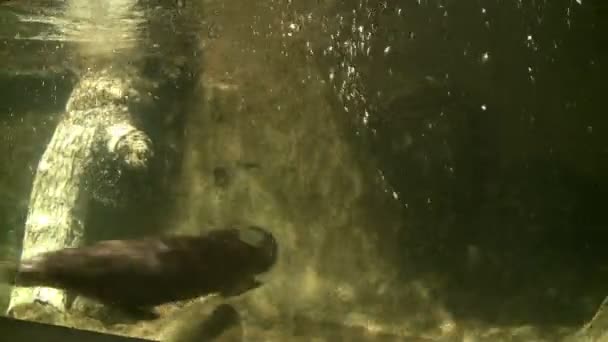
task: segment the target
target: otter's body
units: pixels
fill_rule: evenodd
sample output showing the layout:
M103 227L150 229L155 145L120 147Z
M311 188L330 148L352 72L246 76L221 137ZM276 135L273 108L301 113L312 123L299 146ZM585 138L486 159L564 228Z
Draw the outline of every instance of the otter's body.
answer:
M95 299L103 303L129 309L137 309L154 306L169 302L193 298L217 292L225 296L236 295L260 285L253 276L271 269L277 258L276 241L271 234L257 227L250 228L214 230L203 236L172 236L134 240L110 240L79 248L68 248L43 254L22 262L18 269L17 286L43 286L60 288Z

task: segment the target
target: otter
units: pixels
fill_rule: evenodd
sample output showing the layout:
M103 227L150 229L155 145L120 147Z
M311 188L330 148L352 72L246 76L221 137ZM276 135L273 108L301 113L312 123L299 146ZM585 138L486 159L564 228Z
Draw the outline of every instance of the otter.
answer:
M155 306L170 302L189 299L217 293L225 297L236 296L263 284L254 277L269 270L277 261L277 243L272 234L260 227L246 227L213 230L201 236L166 236L127 240L104 240L85 247L69 248L44 253L23 261L16 269L15 285L26 287L41 286L63 289L98 301L103 304L151 319L159 317L151 309Z

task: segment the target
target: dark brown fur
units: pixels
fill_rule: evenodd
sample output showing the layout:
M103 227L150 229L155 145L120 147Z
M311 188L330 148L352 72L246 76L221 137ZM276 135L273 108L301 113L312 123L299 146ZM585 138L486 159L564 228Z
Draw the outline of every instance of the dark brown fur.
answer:
M269 270L277 259L277 246L274 237L269 233L257 227L241 229L230 229L216 230L202 236L171 236L133 240L114 240L102 241L86 247L64 249L43 254L22 262L18 270L17 286L45 286L66 289L75 293L96 299L103 303L128 309L135 309L154 306L169 302L193 298L213 293L219 293L225 296L236 295L260 285L253 277L257 274Z

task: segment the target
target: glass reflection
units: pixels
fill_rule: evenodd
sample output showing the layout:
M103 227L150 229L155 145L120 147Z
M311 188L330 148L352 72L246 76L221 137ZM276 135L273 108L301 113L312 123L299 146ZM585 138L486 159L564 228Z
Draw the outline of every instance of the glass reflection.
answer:
M596 1L578 2L329 1L309 3L288 0L244 1L24 1L0 2L0 65L1 156L0 172L2 236L0 250L3 266L2 305L12 317L153 340L188 341L200 339L389 341L404 340L547 341L601 339L604 334L604 223L601 206L604 190L604 147L601 91L606 73L606 6ZM211 255L199 246L189 259L158 236L200 236L250 226L260 227L276 239L276 263L253 276L241 267L257 259L236 246L259 246L256 233L222 241ZM168 292L196 288L197 278L227 286L214 287L211 295L195 291L155 303L152 317L129 314L151 312L137 304L121 312L110 305L135 299L158 288ZM19 271L52 267L62 269L61 277L26 288L15 283ZM85 290L113 289L105 301ZM101 288L100 274L115 280ZM87 287L73 285L89 273ZM43 255L62 255L55 262Z

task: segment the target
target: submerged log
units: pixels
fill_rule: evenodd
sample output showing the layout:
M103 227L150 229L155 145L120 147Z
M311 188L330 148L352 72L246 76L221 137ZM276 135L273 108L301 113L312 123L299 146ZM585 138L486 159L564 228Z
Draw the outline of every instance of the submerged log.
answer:
M45 252L83 245L85 236L85 222L91 196L102 201L105 194L100 192L116 186L107 183L108 176L114 181L126 171L148 171L153 153L151 138L141 129L139 114L164 105L162 111L175 110L163 102L174 103L180 101L169 95L167 101L159 100L159 93L166 88L178 89L193 68L186 62L193 53L191 41L194 35L180 31L182 16L177 22L175 13L180 4L165 1L141 2L135 0L121 1L93 2L86 0L73 0L59 4L23 2L14 18L24 18L23 25L38 25L44 34L33 34L24 39L50 39L64 42L60 47L65 57L60 65L72 71L78 78L66 104L65 112L42 156L35 174L24 232L21 261ZM46 303L62 312L70 306L73 297L60 290L42 287L26 288L14 287L7 312L14 313L16 306L38 302ZM171 113L162 112L162 120L170 119Z
M31 194L21 256L22 260L44 252L81 245L84 237L84 224L90 192L90 173L94 168L97 155L106 155L108 160L120 160L128 167L136 169L144 169L153 154L150 140L145 133L137 129L132 122L126 100L138 96L128 78L118 76L110 70L103 70L85 75L75 87L66 107L66 114L59 124L38 165ZM22 303L38 301L50 304L63 311L69 303L69 299L64 292L54 289L41 287L28 289L18 287L13 290L8 310Z

